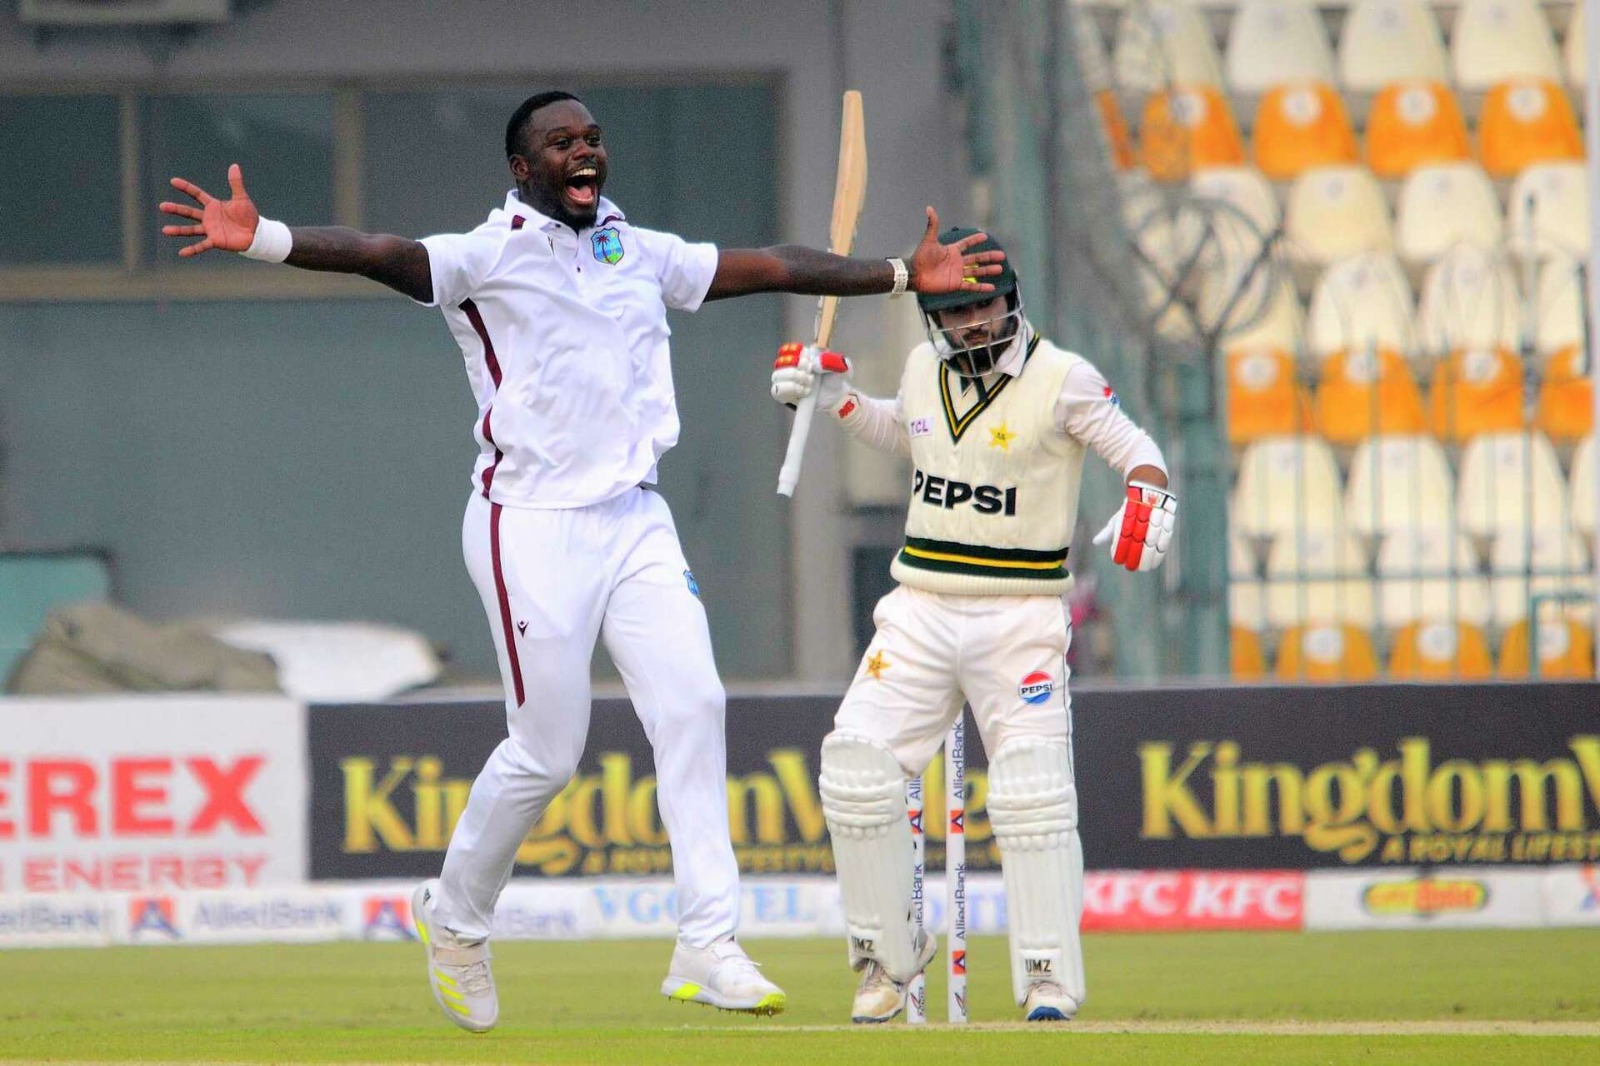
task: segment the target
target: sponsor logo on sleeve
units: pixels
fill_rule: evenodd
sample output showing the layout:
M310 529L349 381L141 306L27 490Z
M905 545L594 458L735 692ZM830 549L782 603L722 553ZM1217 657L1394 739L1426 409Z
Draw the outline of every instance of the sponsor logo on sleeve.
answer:
M933 421L929 415L910 419L908 426L908 433L911 438L918 438L930 435L932 431Z

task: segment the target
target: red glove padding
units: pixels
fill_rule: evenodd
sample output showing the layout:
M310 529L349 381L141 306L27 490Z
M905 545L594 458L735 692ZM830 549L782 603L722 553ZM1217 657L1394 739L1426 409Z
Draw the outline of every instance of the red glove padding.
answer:
M1131 571L1146 571L1155 569L1168 554L1175 528L1177 504L1176 497L1166 490L1143 482L1131 482L1126 486L1127 497L1115 515L1092 541L1097 545L1109 544L1113 561Z
M824 350L817 353L817 365L811 368L813 372L836 373L846 373L850 369L847 359L841 353ZM781 345L774 363L774 369L785 369L799 366L807 346L794 341Z
M850 365L846 357L838 353L796 343L786 343L779 348L772 375L771 394L777 400L792 408L802 399L816 390L818 408L831 414L844 402Z

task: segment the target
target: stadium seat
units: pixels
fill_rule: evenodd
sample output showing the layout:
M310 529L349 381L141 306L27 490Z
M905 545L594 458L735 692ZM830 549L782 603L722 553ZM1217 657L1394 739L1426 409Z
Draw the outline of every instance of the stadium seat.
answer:
M1573 527L1582 535L1592 541L1596 534L1597 514L1597 496L1600 492L1600 481L1597 481L1596 436L1590 435L1580 443L1574 453L1571 471L1571 494Z
M1412 434L1422 432L1425 424L1421 395L1404 358L1392 349L1355 349L1330 355L1323 361L1314 404L1316 425L1322 436L1335 445L1354 445L1364 438L1380 434Z
M1464 0L1456 14L1452 31L1451 58L1456 84L1465 91L1486 91L1498 82L1517 77L1539 77L1554 81L1560 78L1560 66L1549 24L1535 0Z
M1520 359L1505 349L1473 348L1454 352L1435 366L1430 393L1430 427L1434 435L1447 442L1460 442L1482 433L1513 432L1525 428L1524 405L1524 368Z
M1247 166L1234 167L1212 167L1197 171L1190 180L1190 191L1197 200L1218 202L1226 205L1237 215L1236 224L1249 227L1257 238L1273 235L1280 225L1282 218L1278 200L1270 184L1258 170Z
M1487 173L1498 178L1510 177L1537 163L1581 161L1584 157L1582 138L1568 98L1556 81L1537 78L1515 78L1496 84L1487 94L1478 128L1481 160Z
M1573 5L1572 17L1569 22L1564 52L1564 64L1568 82L1575 87L1583 88L1587 81L1586 40L1586 9L1584 3L1578 2Z
M1148 4L1125 8L1119 17L1112 57L1113 77L1123 91L1155 92L1172 85L1222 85L1221 64L1203 15L1192 4L1175 0L1152 0Z
M1364 573L1364 556L1356 542L1331 525L1286 532L1275 540L1267 560L1267 622L1272 628L1283 629L1301 625L1345 623L1369 627L1375 623L1374 584Z
M1338 260L1321 273L1313 291L1307 329L1310 354L1322 358L1341 350L1363 348L1372 345L1395 350L1411 357L1418 347L1410 285L1402 267L1392 253L1366 252Z
M1225 55L1225 68L1229 87L1239 93L1262 93L1287 81L1310 80L1332 83L1335 77L1333 55L1317 8L1304 0L1240 0L1231 27Z
M1331 84L1320 82L1293 82L1275 86L1263 96L1257 110L1251 136L1256 166L1269 178L1282 181L1291 179L1308 170L1318 167L1358 162L1359 156L1357 144L1341 96Z
M1245 163L1243 143L1227 100L1214 85L1193 84L1155 92L1146 99L1140 130L1140 161L1152 177L1159 181L1178 181L1188 178L1195 170L1216 166L1235 166Z
M1395 635L1388 673L1397 679L1414 680L1481 680L1493 676L1493 666L1487 637L1482 628L1472 624L1443 621L1426 621L1407 624Z
M1274 348L1289 351L1300 351L1305 335L1305 313L1287 271L1265 281L1269 288L1263 296L1244 301L1241 310L1247 317L1236 329L1231 329L1224 338L1227 349ZM1217 301L1223 295L1213 297L1209 292L1203 294L1208 305Z
M1230 674L1235 681L1258 681L1266 676L1265 658L1260 638L1254 631L1236 626L1230 630Z
M1432 263L1452 248L1465 243L1491 249L1501 242L1504 228L1498 199L1486 174L1475 162L1464 162L1426 165L1412 170L1401 187L1397 212L1397 248L1401 258L1414 264Z
M1281 533L1310 528L1331 528L1342 524L1339 474L1333 453L1325 441L1310 435L1257 440L1242 451L1230 512L1233 532L1245 537L1274 538Z
M1420 166L1466 161L1473 157L1466 126L1456 99L1443 82L1413 80L1393 83L1383 88L1374 99L1367 117L1365 146L1367 163L1379 178L1402 178Z
M1340 37L1338 56L1341 84L1349 91L1375 93L1389 83L1402 79L1425 79L1442 82L1448 78L1448 62L1438 24L1429 6L1421 0L1355 0L1346 13Z
M1131 170L1136 162L1131 135L1114 90L1103 89L1094 93L1094 101L1101 132L1106 142L1109 157L1114 169L1120 172Z
M1594 388L1588 360L1582 347L1576 345L1566 348L1544 361L1544 374L1538 391L1535 427L1559 443L1571 443L1587 437L1594 429ZM1576 485L1574 481L1574 504L1577 504Z
M1458 621L1477 626L1487 625L1492 615L1489 583L1478 571L1478 559L1467 538L1439 523L1393 530L1385 535L1377 556L1376 569L1379 579L1379 608L1381 624L1393 629L1420 621Z
M1229 619L1232 627L1258 631L1265 628L1266 602L1265 584L1257 577L1254 553L1243 538L1230 535L1228 539L1229 583Z
M1537 668L1530 644L1532 629L1527 620L1520 621L1509 629L1503 641L1500 659L1500 676L1510 678L1533 676L1552 678L1592 679L1594 675L1594 650L1593 635L1585 626L1571 619L1554 617L1539 619L1537 631L1538 643Z
M1319 267L1361 251L1391 251L1394 243L1388 208L1381 188L1369 170L1361 166L1349 165L1320 168L1302 173L1292 185L1287 202L1285 227L1290 255L1299 262Z
M1547 363L1558 354L1584 343L1584 308L1586 301L1578 261L1557 257L1544 263L1539 271L1535 304L1535 348Z
M1526 258L1570 260L1587 256L1590 248L1589 213L1587 190L1587 167L1581 162L1536 164L1522 172L1514 183L1510 194L1506 225L1507 245L1514 254Z
M1311 399L1305 387L1296 380L1294 360L1281 349L1231 349L1227 354L1227 386L1228 440L1235 446L1266 437L1289 436L1312 431Z
M1278 680L1319 683L1372 680L1378 676L1377 656L1370 636L1365 629L1354 625L1317 625L1294 628L1285 633L1281 642L1274 672Z
M1469 535L1492 538L1508 530L1565 526L1569 520L1567 488L1555 453L1547 437L1534 433L1486 434L1472 438L1462 449L1457 497L1459 526Z
M1434 262L1424 277L1417 317L1422 346L1429 354L1440 355L1459 348L1481 347L1520 350L1519 308L1516 284L1508 265L1494 252L1470 245L1457 245Z
M1431 437L1413 434L1377 436L1361 442L1353 453L1344 501L1347 528L1353 535L1378 536L1402 530L1414 530L1450 520L1454 513L1454 480L1442 447Z

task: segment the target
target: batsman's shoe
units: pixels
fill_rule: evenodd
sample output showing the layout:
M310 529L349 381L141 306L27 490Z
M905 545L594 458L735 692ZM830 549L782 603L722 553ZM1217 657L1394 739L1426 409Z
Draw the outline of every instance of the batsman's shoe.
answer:
M1053 981L1039 981L1029 986L1024 1002L1025 1019L1030 1022L1070 1021L1076 1013L1077 1004L1065 991L1061 985Z
M495 1026L498 1016L498 1001L490 963L491 954L487 942L464 943L433 921L433 903L437 881L426 881L416 889L412 898L412 914L418 937L426 950L429 979L435 998L446 1017L459 1026L473 1032L486 1032Z
M859 1024L876 1024L890 1021L904 1010L909 982L898 982L875 960L869 959L862 969L862 976L852 1004L852 1022ZM924 931L919 931L916 943L919 974L933 960L937 952L936 938Z
M735 940L727 938L703 948L696 948L679 941L674 950L667 977L661 988L662 994L675 1001L700 1003L724 1010L774 1016L786 1008L786 995L783 990L762 976L758 967Z

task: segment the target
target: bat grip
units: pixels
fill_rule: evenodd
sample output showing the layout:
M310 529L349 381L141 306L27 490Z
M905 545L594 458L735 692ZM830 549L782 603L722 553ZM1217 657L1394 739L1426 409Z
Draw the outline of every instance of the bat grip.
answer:
M816 390L814 389L798 401L787 445L785 457L780 471L777 491L781 496L792 497L800 475L804 453L816 405Z

